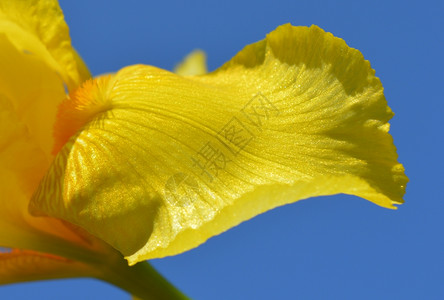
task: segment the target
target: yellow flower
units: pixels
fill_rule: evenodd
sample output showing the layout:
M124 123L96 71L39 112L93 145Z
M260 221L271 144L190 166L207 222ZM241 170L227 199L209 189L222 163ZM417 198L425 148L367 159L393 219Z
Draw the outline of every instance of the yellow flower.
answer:
M9 251L0 251L0 284L24 281L44 279L87 276L102 279L117 285L143 298L166 299L182 298L180 294L163 279L146 263L130 268L119 252L102 241L76 226L58 218L46 217L34 217L29 214L28 207L32 195L54 158L52 150L54 144L53 131L57 108L65 97L65 88L71 92L90 77L88 70L71 45L67 27L57 1L25 0L27 1L0 1L0 8L0 196L0 247L7 247Z
M105 277L102 267L111 261L118 261L115 269L124 270L119 252L133 265L144 260L177 254L197 246L209 238L274 207L315 196L343 193L356 195L390 209L401 203L407 181L388 130L388 121L393 115L384 98L382 85L360 52L347 46L344 41L317 27L280 26L263 40L248 46L216 71L207 74L203 52L195 52L173 73L150 66L138 65L123 68L115 74L91 79L86 67L71 46L67 27L56 1L3 1L0 5L1 80L0 99L1 126L0 145L1 177L0 246L27 250L1 254L0 259L15 267L15 260L32 258L35 263L26 269L32 279L59 276L94 276L116 283L119 279ZM1 268L0 283L23 279L17 270ZM45 266L46 277L38 273L36 266ZM64 85L70 94L66 98Z
M52 130L57 106L65 96L64 84L70 90L74 90L82 81L89 77L86 67L71 46L67 27L63 20L63 16L56 2L44 1L1 1L0 6L0 77L0 112L1 116L0 155L1 168L0 173L1 182L0 239L1 246L53 253L70 243L79 247L89 247L88 243L61 221L53 218L36 218L29 215L28 204L33 192L37 188L40 178L44 175L53 159L51 149L53 141ZM12 264L29 263L39 267L45 265L44 272L51 276L51 264L56 269L66 261L28 251L15 251L0 256L3 266ZM17 274L18 278L14 279L14 274L8 273L17 271L2 267L0 271L0 282L24 279L24 275ZM38 270L30 268L26 270L32 278ZM70 268L64 271L68 276ZM77 263L69 265L76 268Z

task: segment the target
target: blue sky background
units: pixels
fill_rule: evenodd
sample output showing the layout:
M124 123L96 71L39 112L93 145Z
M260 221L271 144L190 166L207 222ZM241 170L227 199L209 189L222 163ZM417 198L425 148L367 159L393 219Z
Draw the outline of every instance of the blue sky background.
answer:
M443 87L444 1L278 1L138 1L132 0L118 1L62 0L61 5L71 30L72 42L95 75L118 70L127 65L142 63L170 69L194 48L201 48L207 52L210 70L215 69L230 58L245 45L261 39L280 24L307 25L315 24L343 39L352 47L359 49L370 62L384 85L386 98L396 115L391 122L391 131L398 149L399 161L403 163L410 178L404 204L397 211L387 210L355 197L342 195L310 199L273 210L210 240L199 248L177 256L153 261L153 265L180 289L194 299L444 299L444 199L442 189L444 182ZM105 283L87 279L77 279L18 284L0 287L0 299L130 299L126 293Z

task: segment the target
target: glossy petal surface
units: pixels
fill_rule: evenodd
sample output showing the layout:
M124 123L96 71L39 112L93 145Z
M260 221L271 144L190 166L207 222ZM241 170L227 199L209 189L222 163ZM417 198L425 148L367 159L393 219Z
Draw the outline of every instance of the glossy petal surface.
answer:
M384 98L382 85L360 52L347 46L344 41L314 26L309 28L284 25L269 34L266 39L248 46L217 71L203 76L184 77L149 66L135 66L124 68L112 77L89 84L75 93L61 106L58 122L61 144L76 131L61 150L34 197L31 207L34 212L62 218L80 226L106 241L124 254L131 264L146 259L176 254L197 246L209 238L274 207L315 196L342 193L357 195L389 209L401 203L407 179L402 166L398 162L387 122L393 115ZM67 127L68 133L63 135L64 123L76 124Z

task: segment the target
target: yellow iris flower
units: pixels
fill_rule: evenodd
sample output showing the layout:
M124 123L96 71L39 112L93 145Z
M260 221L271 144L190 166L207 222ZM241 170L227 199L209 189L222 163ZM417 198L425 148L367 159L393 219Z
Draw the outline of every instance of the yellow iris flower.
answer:
M280 26L261 41L247 46L228 62L215 71L207 74L204 53L194 52L173 73L150 66L138 65L126 67L114 74L91 79L86 66L72 47L62 12L55 0L0 1L0 163L0 245L14 250L0 254L0 283L60 277L85 276L97 277L118 285L137 295L149 297L122 277L135 278L153 270L144 263L129 268L122 254L131 266L144 260L177 254L198 246L209 238L274 207L315 196L343 193L357 195L383 207L392 208L401 203L407 181L402 164L398 164L388 122L393 115L384 98L382 85L360 52L347 46L344 41L317 27ZM162 279L155 279L152 286L164 287Z

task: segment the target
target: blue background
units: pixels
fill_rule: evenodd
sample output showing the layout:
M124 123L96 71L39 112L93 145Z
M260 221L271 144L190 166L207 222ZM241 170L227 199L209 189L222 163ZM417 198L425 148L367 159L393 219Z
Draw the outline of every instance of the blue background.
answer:
M370 62L384 85L386 98L396 115L391 122L391 131L398 149L399 161L403 163L410 178L404 204L397 211L387 210L355 197L342 195L310 199L270 211L210 240L199 248L177 256L153 261L153 265L180 289L194 299L444 299L444 202L442 190L444 166L442 152L443 140L443 71L444 1L438 1L223 1L118 1L62 0L61 4L71 31L73 43L95 75L112 71L131 64L142 63L170 69L195 47L207 51L210 70L215 69L230 58L245 45L261 39L280 24L290 22L294 25L317 25L343 39L352 47L359 49ZM19 284L0 287L0 298L5 299L94 299L130 299L126 293L105 283L87 279L77 279Z

